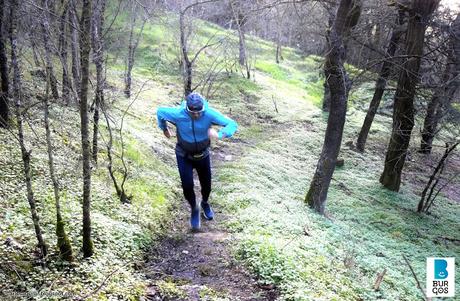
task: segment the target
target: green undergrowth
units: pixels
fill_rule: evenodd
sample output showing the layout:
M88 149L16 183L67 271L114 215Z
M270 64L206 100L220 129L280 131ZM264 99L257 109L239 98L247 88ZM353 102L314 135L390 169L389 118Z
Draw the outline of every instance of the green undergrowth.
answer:
M32 150L31 163L34 195L45 239L49 247L48 267L43 270L36 260L36 242L23 180L21 156L18 144L8 131L1 129L0 163L2 167L0 193L1 200L0 215L2 222L0 226L0 255L5 263L0 274L2 298L17 300L40 291L45 300L61 300L64 293L74 298L90 295L89 299L105 300L112 295L128 299L136 299L143 295L147 282L137 270L141 263L144 253L163 232L171 220L168 214L174 205L177 189L174 166L161 160L153 154L147 144L131 135L126 129L133 118L129 115L125 119L124 142L124 155L129 174L125 187L127 194L131 196L131 204L122 204L116 194L107 170L107 153L105 146L108 138L105 126L101 124L99 164L93 167L92 178L92 233L96 253L89 259L82 259L81 247L82 193L79 120L77 108L55 105L51 107L50 117L55 155L56 172L60 182L60 198L65 227L73 248L75 262L72 266L60 261L56 249L54 196L48 170L45 137L41 111L37 109L29 110L30 122L25 126L27 147ZM120 185L122 164L120 160L121 144L119 139L115 139L113 150L115 174ZM106 278L104 285L97 290Z
M280 136L270 138L261 142L239 161L221 168L218 183L226 183L214 189L218 202L232 212L235 217L229 221L228 225L242 241L235 252L260 278L260 282L276 284L282 292L283 300L417 300L421 297L411 273L402 256L407 256L420 279L425 279L425 258L432 256L452 257L460 252L459 246L452 242L441 243L443 236L459 234L458 219L458 204L445 198L432 215L421 215L414 213L419 198L406 188L399 194L386 191L379 185L378 180L381 157L377 161L357 155L351 151L344 151L346 165L335 172L333 182L329 191L327 206L331 220L322 217L311 211L303 202L310 178L313 174L317 155L314 151L320 148L319 133L308 134L298 126ZM378 273L385 269L387 273L379 291L375 292L372 288Z
M458 244L441 240L445 236L456 237L459 232L458 205L455 201L442 198L431 215L421 215L414 213L420 196L415 194L412 185L404 185L400 193L390 192L381 187L378 181L384 158L380 152L357 153L346 146L342 147L341 156L345 161L345 166L336 170L328 195L327 207L330 219L316 215L303 201L321 149L325 122L324 116L313 106L314 102L300 102L294 98L295 92L291 85L286 101L297 105L288 110L280 110L273 118L280 123L272 129L269 121L243 129L238 136L254 138L256 142L241 159L223 166L218 171L214 197L217 202L233 214L227 225L240 239L240 243L235 249L235 254L259 276L259 281L276 285L282 291L282 300L415 300L421 299L421 294L402 255L406 256L420 279L425 279L425 257L436 256L446 257L454 256L460 252ZM387 117L378 116L370 143L386 144L384 136L389 134L391 120ZM352 110L348 113L344 142L353 140L364 116L360 111ZM263 98L252 108L254 113L264 112L270 101ZM386 268L387 272L379 291L373 291L374 280ZM286 84L282 79L276 86L272 78L267 86L279 88ZM262 91L267 94L276 92Z

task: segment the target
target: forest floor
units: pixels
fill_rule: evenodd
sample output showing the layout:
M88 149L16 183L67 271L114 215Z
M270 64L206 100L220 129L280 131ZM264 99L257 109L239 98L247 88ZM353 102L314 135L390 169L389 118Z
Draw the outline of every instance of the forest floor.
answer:
M257 301L276 300L279 293L274 285L265 285L259 282L243 263L235 258L235 236L226 224L232 219L232 213L218 202L212 202L213 194L211 194L211 200L216 216L211 222L201 218L201 230L196 233L190 231L190 208L180 193L177 202L171 212L173 216L170 226L147 254L146 262L143 272L150 281L146 291L146 300L252 300ZM224 186L228 184L225 178L219 177L220 169L224 166L242 159L249 150L269 135L273 135L274 128L269 119L261 117L258 123L265 120L268 131L262 135L232 139L212 144L211 156L213 179L213 187ZM159 142L151 133L160 131L150 124L140 126L131 118L127 118L127 131L147 145L152 153L161 153L165 161L174 166L176 162L171 158L175 137L168 140L161 138ZM152 106L148 95L164 90L164 86L154 88L149 84L145 90L146 95L141 93L139 98L136 102L135 115L142 116L142 112L148 115L157 109ZM197 200L201 199L198 177L195 172L194 177ZM161 143L166 143L167 150L161 149ZM181 185L178 178L176 185ZM162 100L157 97L154 102Z
M228 218L228 213L218 205L214 206L216 217L211 222L201 217L201 228L199 232L190 231L189 205L182 200L181 210L175 220L173 228L169 229L161 241L149 254L145 269L146 276L154 281L147 289L147 299L152 300L240 300L267 301L276 300L278 293L274 287L259 285L253 275L239 262L235 260L231 253L232 243L232 234L225 228L225 222ZM225 164L225 158L229 159L234 157L221 152L212 154L213 173L219 172L219 165ZM195 173L195 192L198 198L200 194L198 178Z

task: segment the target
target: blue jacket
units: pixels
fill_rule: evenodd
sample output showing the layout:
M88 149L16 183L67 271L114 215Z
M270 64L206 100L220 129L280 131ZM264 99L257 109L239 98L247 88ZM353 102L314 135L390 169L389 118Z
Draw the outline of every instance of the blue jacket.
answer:
M225 116L216 110L209 107L208 101L204 101L204 111L201 117L194 121L186 110L186 103L184 100L179 107L162 107L158 108L157 113L158 125L160 129L165 130L167 126L166 121L173 123L176 127L178 143L180 153L184 152L191 154L199 153L207 150L209 144L208 129L213 125L219 125L224 127L219 130L218 135L219 139L222 139L225 133L225 137L231 137L237 131L237 123L233 120Z

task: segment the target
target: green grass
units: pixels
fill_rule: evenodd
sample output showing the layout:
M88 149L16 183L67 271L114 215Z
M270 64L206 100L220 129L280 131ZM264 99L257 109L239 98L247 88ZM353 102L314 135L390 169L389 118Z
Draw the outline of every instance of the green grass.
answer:
M219 172L219 181L226 184L215 189L220 203L234 213L235 218L228 225L237 233L243 243L237 248L237 254L264 282L277 284L283 293L283 300L309 300L313 299L336 300L376 299L395 300L416 300L420 298L420 294L402 257L403 253L409 258L420 279L424 279L425 258L429 256L454 256L460 251L459 246L452 243L446 245L436 244L436 238L458 230L458 204L446 200L437 208L434 216L419 215L415 213L418 198L405 188L401 194L385 191L378 183L379 162L372 163L372 158L364 158L365 162L358 165L350 163L335 172L333 183L329 191L327 207L332 217L332 222L311 211L303 202L309 180L314 170L317 146L318 134L306 135L298 128L280 137L272 137L267 141L261 143L237 163L237 167L223 167ZM386 268L388 271L380 292L373 292L372 287L377 274ZM361 159L350 152L346 152L346 162L353 162ZM352 264L347 264L347 258L352 258ZM346 190L336 183L344 183Z
M36 142L32 156L33 188L44 236L50 251L49 266L46 271L38 268L33 256L36 240L31 223L29 207L25 195L19 149L14 140L8 140L8 132L0 131L1 138L12 142L1 145L2 167L10 166L7 172L2 172L1 197L3 201L0 211L2 222L0 229L0 238L4 241L9 237L23 245L22 252L17 252L1 243L0 254L4 260L10 261L11 265L6 274L1 273L0 278L3 282L2 293L7 294L13 289L17 292L27 293L42 287L48 287L58 279L64 284L53 288L53 292L71 293L75 296L88 293L96 288L110 272L122 268L111 277L94 299L105 300L105 296L116 295L126 298L137 298L144 294L146 282L133 267L142 257L145 251L164 230L170 220L165 213L169 211L175 198L176 189L174 182L175 169L155 157L142 142L125 133L125 148L130 174L126 186L127 192L133 196L131 205L122 204L116 196L104 162L106 155L103 144L104 138L100 140L102 149L99 155L100 166L93 169L92 184L92 225L95 248L95 254L91 259L83 260L81 252L81 181L81 170L79 163L79 131L74 131L78 124L78 116L72 108L53 106L51 111L52 125L57 130L52 132L55 150L55 161L61 186L61 204L66 230L71 242L76 260L71 272L66 270L71 268L57 258L55 231L55 214L54 196L49 178L47 162L46 145L33 139L44 139L44 129L40 123L41 111L30 110L31 116L37 116L32 122L34 133L25 125L26 140ZM121 168L120 161L115 159L114 166L115 170ZM101 126L101 135L107 138L105 129ZM114 152L119 151L120 143L115 143Z

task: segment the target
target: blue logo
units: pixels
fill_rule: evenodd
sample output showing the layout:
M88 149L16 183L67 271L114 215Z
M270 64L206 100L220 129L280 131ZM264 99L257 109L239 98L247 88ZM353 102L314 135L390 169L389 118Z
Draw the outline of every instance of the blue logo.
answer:
M447 261L443 259L435 259L434 262L434 278L437 279L445 279L448 277L447 266Z

